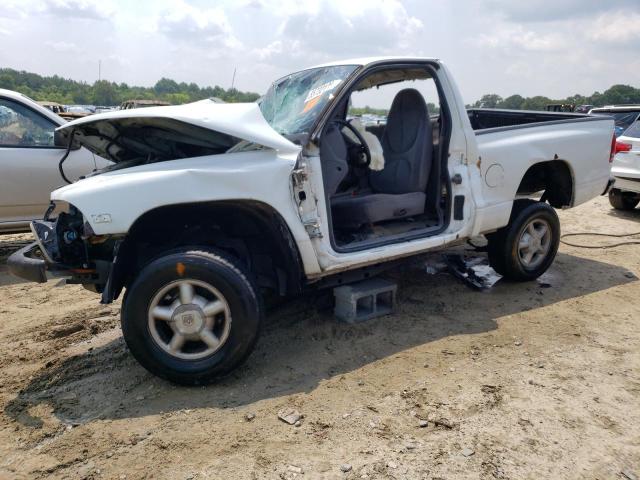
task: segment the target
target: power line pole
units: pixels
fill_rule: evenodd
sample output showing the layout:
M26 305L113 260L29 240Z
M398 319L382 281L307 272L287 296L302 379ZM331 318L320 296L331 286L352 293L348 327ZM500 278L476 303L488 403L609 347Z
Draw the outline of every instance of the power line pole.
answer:
M99 59L98 72L98 81L102 80L101 79L101 59Z
M235 89L234 88L236 73L236 67L234 67L233 78L232 76L231 90Z

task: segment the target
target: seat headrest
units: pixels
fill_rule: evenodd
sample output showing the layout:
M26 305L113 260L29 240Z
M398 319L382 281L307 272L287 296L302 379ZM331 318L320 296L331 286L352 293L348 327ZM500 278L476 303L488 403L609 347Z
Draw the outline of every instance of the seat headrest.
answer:
M386 135L392 147L397 150L404 151L407 145L413 144L419 131L423 129L424 124L429 117L428 109L425 100L418 90L411 88L407 88L402 90L396 94L389 112L387 120Z

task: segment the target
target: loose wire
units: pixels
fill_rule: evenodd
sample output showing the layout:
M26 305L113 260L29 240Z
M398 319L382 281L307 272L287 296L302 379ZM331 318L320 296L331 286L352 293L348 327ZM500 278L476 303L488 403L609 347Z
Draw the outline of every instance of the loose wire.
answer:
M561 236L560 242L566 245L578 248L593 249L605 249L628 245L640 245L640 239L638 240L629 241L606 245L591 245L577 244L565 241L564 238L572 236L598 236L616 238L620 238L631 237L640 235L640 230L639 232L620 234L615 234L595 233L589 232L569 233Z
M74 136L75 130L72 130L70 134L69 139L68 145L66 151L64 155L59 162L58 167L60 173L64 181L65 181L69 184L73 183L66 177L66 176L63 169L63 164L64 162L67 158L68 157L72 147Z

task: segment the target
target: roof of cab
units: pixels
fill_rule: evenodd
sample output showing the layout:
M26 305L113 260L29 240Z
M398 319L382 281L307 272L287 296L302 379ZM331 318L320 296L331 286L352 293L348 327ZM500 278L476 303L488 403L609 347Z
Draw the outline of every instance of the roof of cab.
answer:
M436 58L426 57L398 56L381 56L379 57L367 57L343 60L335 61L317 65L310 68L315 68L345 65L358 65L362 66L387 61L419 61L440 62L440 60Z

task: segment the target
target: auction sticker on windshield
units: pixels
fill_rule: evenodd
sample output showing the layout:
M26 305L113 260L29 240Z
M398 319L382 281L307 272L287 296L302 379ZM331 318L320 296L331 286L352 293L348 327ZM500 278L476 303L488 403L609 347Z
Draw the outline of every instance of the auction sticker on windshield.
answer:
M328 91L332 90L340 84L342 80L336 79L321 85L309 91L305 100L303 112L305 112L312 108L319 100L322 95Z

